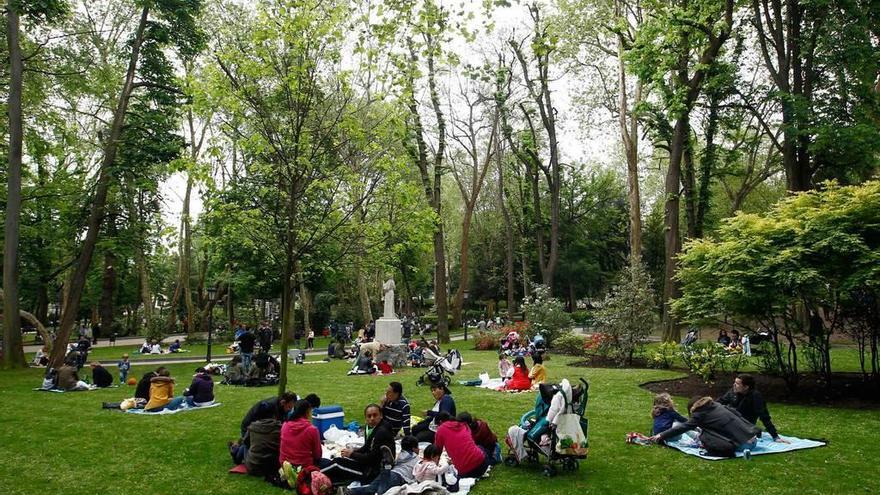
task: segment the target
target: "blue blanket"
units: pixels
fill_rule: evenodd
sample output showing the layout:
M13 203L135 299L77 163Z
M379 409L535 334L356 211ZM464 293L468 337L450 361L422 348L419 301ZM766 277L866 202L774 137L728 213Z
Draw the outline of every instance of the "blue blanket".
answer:
M182 407L178 409L172 410L164 409L157 412L149 412L143 409L129 409L124 412L131 414L148 415L165 415L174 414L186 411L193 411L207 409L220 406L222 403L216 402L208 406L186 407Z
M760 438L756 447L751 450L752 455L772 454L819 447L826 446L825 442L807 439L802 439L794 437L779 436L791 443L774 442L770 436L765 434ZM698 447L694 446L694 442L687 437L687 435L682 435L675 441L667 441L666 445L685 453L709 460L722 460L727 458L707 455L703 450ZM743 457L742 452L737 452L736 457Z

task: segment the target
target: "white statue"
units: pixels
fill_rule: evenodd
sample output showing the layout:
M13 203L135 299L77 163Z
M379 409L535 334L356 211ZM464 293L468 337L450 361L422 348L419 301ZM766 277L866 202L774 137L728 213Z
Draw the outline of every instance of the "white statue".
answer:
M394 280L390 278L383 284L384 302L384 311L383 318L396 319L396 315L394 310L395 298L395 290L396 288Z

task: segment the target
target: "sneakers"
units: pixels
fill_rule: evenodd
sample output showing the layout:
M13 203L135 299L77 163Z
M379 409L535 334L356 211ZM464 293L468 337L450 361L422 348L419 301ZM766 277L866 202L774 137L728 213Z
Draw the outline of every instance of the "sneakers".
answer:
M382 462L383 468L389 470L393 468L395 460L394 452L387 446L384 445L380 446L380 450L382 458Z
M743 452L743 459L747 460L745 461L750 461L752 458L752 454L751 449L744 449Z

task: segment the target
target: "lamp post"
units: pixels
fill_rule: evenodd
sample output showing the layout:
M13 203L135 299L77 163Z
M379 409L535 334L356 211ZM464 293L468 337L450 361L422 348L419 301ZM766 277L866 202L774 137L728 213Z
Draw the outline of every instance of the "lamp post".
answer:
M463 293L464 304L462 305L467 308L467 304L469 297L469 291L465 290ZM467 341L468 335L468 323L466 319L464 319L465 323L464 324L464 340Z
M208 317L209 320L208 325L207 348L206 355L206 362L211 363L212 343L213 321L213 305L216 300L217 292L215 287L209 287L207 290L209 310Z

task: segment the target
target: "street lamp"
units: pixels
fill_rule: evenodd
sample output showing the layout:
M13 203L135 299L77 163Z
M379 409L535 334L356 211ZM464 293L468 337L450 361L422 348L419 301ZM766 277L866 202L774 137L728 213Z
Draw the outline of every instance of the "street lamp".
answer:
M207 364L211 362L212 343L213 321L213 306L217 296L217 290L213 287L209 287L207 290L209 311L208 316L209 321L208 328L206 360Z

